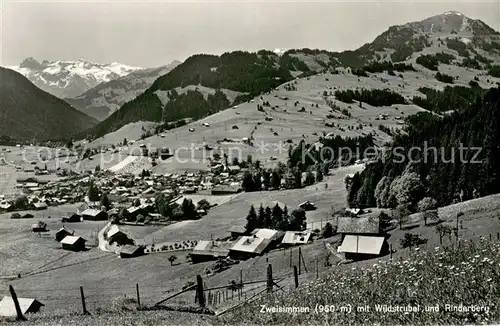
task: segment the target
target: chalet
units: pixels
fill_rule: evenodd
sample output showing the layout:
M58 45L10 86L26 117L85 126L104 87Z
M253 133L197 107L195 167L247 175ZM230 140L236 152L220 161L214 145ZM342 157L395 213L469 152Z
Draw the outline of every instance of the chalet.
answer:
M55 235L55 239L57 242L61 242L66 236L70 235L70 236L74 235L74 231L72 230L66 229L64 226L58 230Z
M147 213L147 211L143 208L139 206L133 206L126 209L127 212L130 217L131 218L135 218L139 215L146 215Z
M276 230L263 228L259 228L252 231L251 234L259 238L267 239L270 240L272 245L277 245L281 240L284 236L284 232Z
M4 202L5 203L0 203L0 212L9 212L13 210L14 208L14 206L12 204Z
M36 210L44 210L48 208L48 205L44 202L38 202L33 204L33 208Z
M22 315L39 312L40 308L45 305L35 299L29 298L21 298L17 297ZM9 296L5 296L0 302L0 316L7 317L16 317L17 313L13 299Z
M76 214L72 214L71 216L65 217L62 218L62 222L70 223L81 222L82 217L80 215Z
M98 221L107 220L108 218L108 214L105 212L101 210L93 209L89 208L80 213L82 214L83 220L89 220Z
M311 210L315 210L316 208L315 204L309 201L306 201L302 203L297 206L302 209L307 211Z
M229 250L229 257L236 259L246 259L258 256L265 252L269 250L272 242L270 239L260 238L255 235L250 236L244 236L240 237L236 243Z
M246 226L238 225L233 225L228 231L230 232L231 236L232 239L236 239L241 236L246 236L250 234L246 229Z
M287 231L285 234L281 243L282 245L287 247L290 246L301 245L306 244L313 240L311 238L312 233L308 231Z
M133 245L133 240L129 238L129 236L120 230L117 225L112 225L106 234L108 243L111 244L116 243L119 245L126 245L128 244Z
M374 217L363 217L359 218L345 217L338 217L337 232L343 236L348 235L378 235L380 232L380 223L378 218Z
M359 260L370 259L384 255L389 252L389 246L387 240L385 236L375 236L353 235L346 235L343 240L341 246L338 247L337 251L344 254L346 259Z
M145 250L144 246L138 246L132 245L126 244L128 245L123 246L120 251L119 254L121 258L128 258L137 257L143 255Z
M68 235L61 240L62 248L66 250L76 251L80 251L85 249L85 246L86 240L82 238L81 237Z
M229 250L223 247L222 243L215 241L209 241L203 240L199 241L190 254L191 260L194 263L204 262L206 261L215 260L219 258L226 258L229 254Z
M35 224L32 224L32 231L35 232L46 232L47 230L47 224L45 222L41 221Z

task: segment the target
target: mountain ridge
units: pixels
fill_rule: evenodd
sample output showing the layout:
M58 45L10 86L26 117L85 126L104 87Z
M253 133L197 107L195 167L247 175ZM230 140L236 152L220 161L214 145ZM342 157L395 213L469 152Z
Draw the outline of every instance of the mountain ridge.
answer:
M448 12L426 18L421 21L392 26L375 38L372 43L367 43L355 50L332 52L324 50L299 49L284 51L275 51L263 50L253 53L241 51L228 52L221 55L196 54L190 57L166 75L159 77L148 89L133 100L126 103L116 112L97 126L92 132L96 136L101 136L130 122L151 119L158 122L167 122L169 116L181 117L178 113L170 114L164 111L166 107L157 95L157 91L170 91L178 87L199 86L236 91L247 94L238 97L230 106L249 100L259 94L270 91L278 85L298 77L344 67L348 67L354 72L376 62L415 63L418 57L425 54L450 53L456 58L449 64L461 65L467 59L477 61L464 63L478 66L483 70L492 62L500 62L500 34L482 21L471 19L457 12ZM192 93L193 104L200 108L207 106L200 102L200 94ZM205 115L201 112L196 110L196 119ZM170 109L181 110L173 105L169 105ZM183 98L183 105L189 103ZM391 69L384 68L380 72Z
M137 70L116 79L101 83L96 86L77 96L72 98L65 98L66 101L79 110L99 120L103 120L119 108L125 103L132 100L146 89L159 77L166 74L182 62L175 60L169 64L154 68L149 68Z
M67 60L61 60L53 61L43 60L41 63L32 57L28 57L17 66L6 67L23 75L39 88L60 98L74 97L79 95L103 82L109 82L109 81L126 75L142 68L129 66L116 62L105 64L96 63L81 59L73 61Z
M66 139L95 125L97 121L72 107L64 101L47 92L43 91L21 74L11 69L0 67L0 136L5 136L11 139L22 140L34 139L39 140L51 140Z

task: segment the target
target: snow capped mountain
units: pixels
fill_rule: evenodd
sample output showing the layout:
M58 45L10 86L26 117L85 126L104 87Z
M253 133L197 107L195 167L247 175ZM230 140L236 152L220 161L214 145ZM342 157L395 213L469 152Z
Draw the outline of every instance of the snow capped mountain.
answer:
M41 63L31 57L24 60L19 66L8 67L22 74L41 89L61 98L78 96L91 88L96 86L101 83L113 80L129 74L142 68L128 66L117 62L106 64L93 63L82 59L75 61L50 61L44 60Z
M66 101L79 110L99 120L103 120L119 108L125 103L132 100L146 90L159 77L166 74L179 65L181 61L175 61L162 67L137 70L122 77L106 82L100 84L73 98L65 98ZM115 63L109 64L113 68Z

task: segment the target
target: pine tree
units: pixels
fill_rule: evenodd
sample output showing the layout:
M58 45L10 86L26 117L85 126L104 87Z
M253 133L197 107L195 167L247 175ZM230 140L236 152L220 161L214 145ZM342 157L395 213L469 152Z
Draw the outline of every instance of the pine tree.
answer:
M255 187L254 182L254 180L251 173L247 171L247 173L246 171L243 177L242 186L242 187L244 191L249 192L254 191Z
M247 232L251 232L258 227L258 217L255 210L254 206L252 205L246 219L247 220L246 227Z
M106 210L109 210L111 206L111 202L108 197L106 193L103 193L100 199L100 204L106 208Z
M92 180L89 185L88 194L89 201L94 202L98 201L100 200L99 191L95 185L94 186L94 181Z
M264 228L268 227L266 225L267 221L266 216L266 212L262 204L261 204L259 208L258 216L258 220L257 227L260 228Z
M281 177L278 171L277 170L273 170L271 176L271 188L275 189L279 189L281 185Z
M282 226L283 222L283 211L279 205L277 204L273 207L272 212L272 224L273 228L277 228L278 229Z
M265 227L269 228L273 228L272 213L272 211L270 207L266 207L265 210L265 224L264 222Z

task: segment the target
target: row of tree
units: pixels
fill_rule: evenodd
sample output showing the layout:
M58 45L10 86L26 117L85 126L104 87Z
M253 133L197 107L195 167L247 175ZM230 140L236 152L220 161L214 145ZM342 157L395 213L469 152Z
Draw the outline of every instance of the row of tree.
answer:
M252 205L246 219L247 220L246 227L247 232L251 232L256 229L261 228L266 228L284 231L303 231L306 227L306 214L304 210L301 209L293 210L290 215L286 206L282 209L277 203L274 207L263 207L261 203L261 205L257 213L254 206Z

